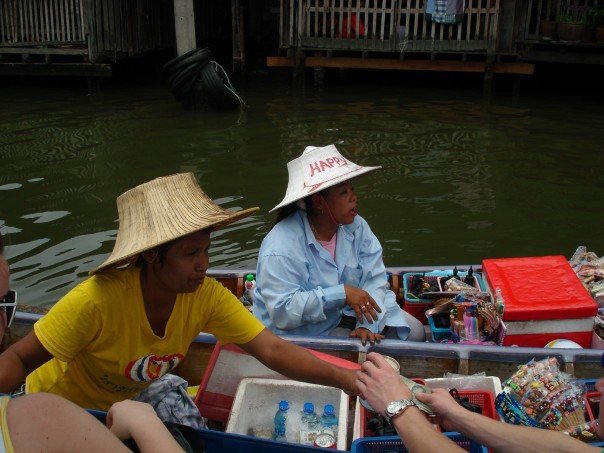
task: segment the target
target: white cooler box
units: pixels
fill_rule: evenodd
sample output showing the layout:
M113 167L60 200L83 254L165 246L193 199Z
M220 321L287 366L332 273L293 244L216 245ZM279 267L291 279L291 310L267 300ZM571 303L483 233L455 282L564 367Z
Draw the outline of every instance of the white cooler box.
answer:
M304 402L312 402L318 415L321 415L325 404L333 404L339 419L338 430L336 434L336 445L338 450L347 450L347 444L348 408L349 398L346 393L336 388L289 380L256 378L244 378L239 385L235 397L225 432L246 435L251 435L258 430L272 430L274 426L274 417L280 400L288 400L289 405L287 430L290 434L292 429L299 429L299 427L292 427L290 423L295 411L301 414ZM294 437L287 434L288 439L293 441Z

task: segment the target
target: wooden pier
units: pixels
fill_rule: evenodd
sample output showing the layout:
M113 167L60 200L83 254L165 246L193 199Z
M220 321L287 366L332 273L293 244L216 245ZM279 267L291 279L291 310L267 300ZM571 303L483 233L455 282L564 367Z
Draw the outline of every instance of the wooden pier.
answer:
M155 52L174 47L174 12L172 0L143 1L139 0L0 0L0 74L37 75L77 75L91 77L103 77L112 76L110 63Z
M327 67L427 71L485 73L485 81L491 79L493 74L511 74L519 77L533 74L537 62L604 64L604 43L565 41L543 37L540 26L543 21L572 20L585 23L591 9L604 6L604 1L599 0L466 0L463 19L453 25L431 22L426 13L426 0L280 0L279 45L282 55L267 57L267 67L296 67L296 73L300 73L302 67Z

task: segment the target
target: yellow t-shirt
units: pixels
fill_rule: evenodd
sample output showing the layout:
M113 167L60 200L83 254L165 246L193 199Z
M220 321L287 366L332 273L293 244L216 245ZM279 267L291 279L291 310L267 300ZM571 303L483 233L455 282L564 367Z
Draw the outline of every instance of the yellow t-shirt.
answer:
M153 381L174 369L184 358L192 341L202 331L214 334L223 343L246 344L265 328L241 303L232 293L214 279L206 277L196 292L178 295L163 337L158 337L153 331L146 316L140 284L140 267L130 266L122 270L115 269L98 274L82 282L52 307L48 314L35 323L34 331L41 344L55 357L29 375L26 380L26 392L51 392L62 396L83 407L106 410L115 402L130 398L145 388Z
M0 452L10 453L14 453L14 451L8 428L7 417L7 407L11 397L5 396L0 396Z

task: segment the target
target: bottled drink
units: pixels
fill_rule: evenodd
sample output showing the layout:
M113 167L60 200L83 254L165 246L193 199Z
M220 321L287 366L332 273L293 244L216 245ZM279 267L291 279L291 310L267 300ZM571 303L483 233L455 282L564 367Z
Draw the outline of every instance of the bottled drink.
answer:
M245 278L243 291L243 295L241 299L244 305L249 306L253 306L253 292L256 285L255 278L253 274L247 274Z
M324 407L324 411L321 417L321 421L322 429L331 431L333 433L337 432L338 426L338 418L335 412L335 407L331 404L326 404Z
M474 286L474 281L473 270L473 266L471 266L466 276L464 277L463 282L471 286Z
M287 412L289 408L289 404L287 400L283 400L279 402L277 411L274 418L274 431L273 436L274 440L282 441L286 441L286 432Z
M302 420L301 418L303 429L312 430L319 428L320 423L320 419L314 408L314 404L311 402L306 402L303 407Z

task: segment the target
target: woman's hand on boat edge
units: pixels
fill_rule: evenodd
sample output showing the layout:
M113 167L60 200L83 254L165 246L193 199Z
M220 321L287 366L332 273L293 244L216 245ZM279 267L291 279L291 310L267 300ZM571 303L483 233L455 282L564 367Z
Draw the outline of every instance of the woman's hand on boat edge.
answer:
M374 333L365 328L360 327L352 331L349 336L352 338L359 338L364 347L369 339L370 344L373 345L377 342L378 344L384 337L384 335Z
M370 323L378 320L378 313L381 313L381 309L379 306L367 291L344 283L344 287L346 298L346 304L353 309L359 322L363 322L363 317Z

